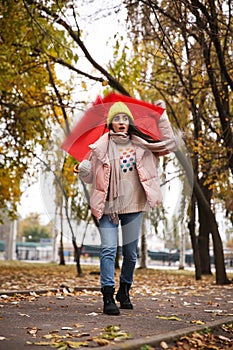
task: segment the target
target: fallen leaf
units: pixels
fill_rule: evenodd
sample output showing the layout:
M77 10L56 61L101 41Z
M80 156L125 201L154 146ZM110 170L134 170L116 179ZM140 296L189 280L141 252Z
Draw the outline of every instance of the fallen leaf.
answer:
M124 340L125 339L129 339L130 337L131 336L124 331L125 330L120 330L120 326L119 325L111 326L113 325L109 325L104 328L104 329L106 333L104 335L103 334L101 338L106 339L110 339L116 341Z
M221 328L226 332L232 333L233 335L233 323L229 324L223 324Z
M87 336L90 336L90 333L78 333L80 334L75 334L75 337L79 338ZM78 331L73 331L76 332Z
M201 325L205 324L206 323L200 320L192 320L191 323Z
M40 342L36 342L32 343L35 345L42 346L49 346L52 344L49 342L45 342L41 341Z
M92 339L92 340L98 344L98 345L103 346L110 344L110 341L106 339L96 337Z
M211 313L222 313L223 311L224 310L217 309L214 309L210 310L204 310L204 312Z
M65 337L60 335L59 335L55 333L51 333L49 334L43 335L43 338L46 339L50 340L51 339L61 339Z
M155 317L157 318L167 320L181 321L183 320L175 316L165 316L159 315Z
M54 333L58 333L60 331L57 329L54 330L49 332L50 334Z
M78 342L70 341L65 342L67 343L67 344L70 348L74 348L76 349L81 347L85 347L88 346L88 342L84 341L85 342Z
M233 341L231 339L221 335L220 335L216 337L218 338L218 339L226 343L230 343L229 344Z
M77 324L79 323L73 325L75 326L73 327L80 328L85 326L82 324Z
M103 329L107 332L113 332L121 330L120 329L120 325L114 325L116 326L108 325Z
M34 337L36 337L37 331L38 333L39 328L35 327L31 328L28 328L28 329L27 333L33 336Z
M161 345L162 349L166 349L164 350L169 349L168 344L164 341L163 341L160 343L160 347Z
M71 327L65 327L67 326L60 328L63 330L73 330L73 328Z
M19 316L26 317L31 317L28 315L23 313L19 313Z

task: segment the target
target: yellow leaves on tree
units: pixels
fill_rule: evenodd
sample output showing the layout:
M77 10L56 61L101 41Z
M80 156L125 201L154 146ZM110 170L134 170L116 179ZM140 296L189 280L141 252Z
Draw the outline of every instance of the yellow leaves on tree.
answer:
M4 211L5 207L8 206L8 209L10 216L14 217L14 213L16 209L17 205L17 204L20 200L21 193L19 184L20 180L20 179L17 175L17 173L12 173L9 169L5 168L0 168L0 176L1 180L0 185L0 210Z

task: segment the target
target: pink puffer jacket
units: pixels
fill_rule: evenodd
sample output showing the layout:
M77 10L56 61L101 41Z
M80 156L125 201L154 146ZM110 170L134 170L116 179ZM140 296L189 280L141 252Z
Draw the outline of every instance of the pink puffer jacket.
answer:
M162 197L157 168L158 156L163 155L176 150L176 143L172 129L165 113L160 119L159 124L159 128L162 136L162 140L154 144L150 144L147 148L148 143L136 136L132 135L132 142L135 148L136 166L140 181L145 191L147 200L150 207L152 208L161 203ZM91 150L91 172L85 177L80 176L85 183L92 183L92 186L90 196L90 205L92 213L98 220L103 216L108 191L110 176L110 162L108 156L108 147L109 133L103 135L100 139L90 146Z

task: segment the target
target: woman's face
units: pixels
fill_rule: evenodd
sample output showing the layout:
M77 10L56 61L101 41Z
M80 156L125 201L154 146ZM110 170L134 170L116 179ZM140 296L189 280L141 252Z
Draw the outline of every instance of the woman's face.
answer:
M115 115L112 120L112 127L114 132L120 132L127 133L129 128L129 118L127 114L123 113L118 113L120 114Z

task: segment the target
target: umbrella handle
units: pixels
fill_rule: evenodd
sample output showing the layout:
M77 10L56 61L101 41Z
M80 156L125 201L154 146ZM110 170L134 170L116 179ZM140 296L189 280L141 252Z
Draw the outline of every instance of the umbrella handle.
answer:
M79 168L78 170L79 164L75 164L73 168L73 172L76 173L80 173L80 172Z

